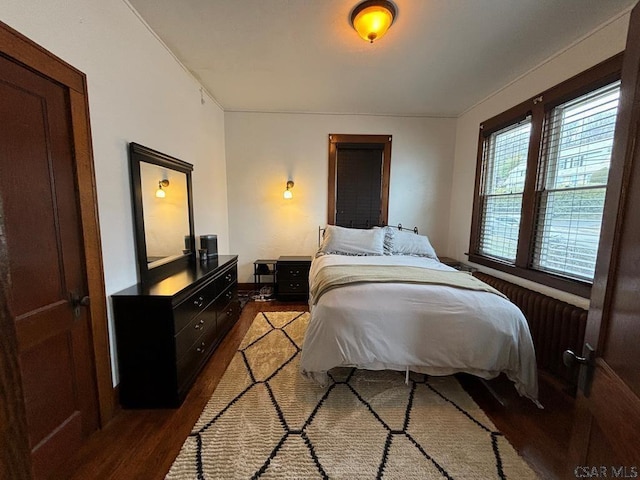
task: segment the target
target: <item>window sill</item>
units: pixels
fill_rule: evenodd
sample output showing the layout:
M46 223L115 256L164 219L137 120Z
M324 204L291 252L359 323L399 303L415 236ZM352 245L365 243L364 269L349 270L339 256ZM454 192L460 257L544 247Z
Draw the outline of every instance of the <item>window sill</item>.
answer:
M537 283L585 298L590 298L591 294L591 283L577 281L535 270L527 269L519 267L475 254L468 254L469 261L481 265L497 270Z

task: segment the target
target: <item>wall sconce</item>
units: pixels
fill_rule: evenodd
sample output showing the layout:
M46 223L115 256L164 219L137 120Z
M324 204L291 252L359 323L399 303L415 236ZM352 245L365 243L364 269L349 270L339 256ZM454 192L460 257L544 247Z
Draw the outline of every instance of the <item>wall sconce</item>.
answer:
M396 8L393 3L387 0L366 0L355 7L351 15L351 23L361 38L371 43L378 39L383 37L394 21L397 13Z
M294 184L294 182L290 180L289 180L286 185L286 190L285 190L283 195L285 199L291 199L292 197L292 193L290 189L293 188Z
M166 193L163 189L163 187L168 187L169 185L169 180L165 179L158 182L158 188L155 194L156 198L165 198L166 194Z

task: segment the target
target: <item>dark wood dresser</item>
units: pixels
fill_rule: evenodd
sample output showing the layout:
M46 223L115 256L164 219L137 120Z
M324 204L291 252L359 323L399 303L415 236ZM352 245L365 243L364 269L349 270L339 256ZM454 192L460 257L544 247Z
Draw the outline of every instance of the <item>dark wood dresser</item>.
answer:
M280 256L276 265L277 289L277 298L280 300L289 300L304 299L308 298L309 290L309 285L308 278L312 257L308 256Z
M120 379L119 387L121 405L125 408L155 408L178 407L184 399L197 375L224 336L239 318L240 308L237 291L237 256L220 256L205 263L199 262L159 281L146 284L137 284L112 295Z

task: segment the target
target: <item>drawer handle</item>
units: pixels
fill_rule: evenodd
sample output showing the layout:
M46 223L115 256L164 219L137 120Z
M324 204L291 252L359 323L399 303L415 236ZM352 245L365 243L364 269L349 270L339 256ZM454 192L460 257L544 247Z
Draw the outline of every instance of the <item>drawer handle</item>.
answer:
M206 320L202 319L193 327L197 330L203 328L203 325L205 321Z
M298 270L290 270L289 272L291 275L296 276L300 274L300 271Z
M232 291L228 291L225 296L226 296L227 299L231 299L233 297L233 293Z
M300 286L300 284L298 283L295 284L291 283L290 286L292 288L299 288Z
M230 282L232 278L232 274L230 273L228 273L225 277L226 280Z
M199 353L203 353L205 350L205 342L202 342L200 346L196 348L196 351Z
M198 299L193 302L196 307L202 307L202 306L204 302L204 298L201 296L199 296Z

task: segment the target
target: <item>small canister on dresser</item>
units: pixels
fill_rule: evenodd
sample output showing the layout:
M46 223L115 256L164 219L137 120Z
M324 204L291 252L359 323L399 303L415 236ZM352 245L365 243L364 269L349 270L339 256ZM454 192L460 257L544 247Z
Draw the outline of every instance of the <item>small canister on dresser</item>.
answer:
M217 235L209 234L205 235L200 235L200 249L207 251L207 258L217 258L218 254Z

